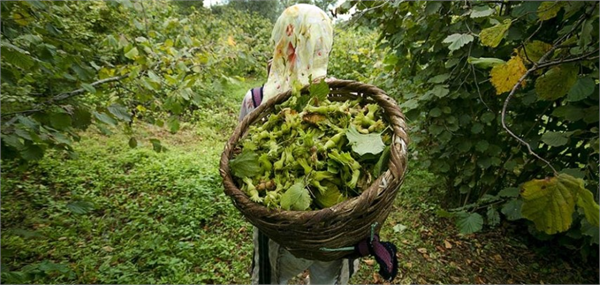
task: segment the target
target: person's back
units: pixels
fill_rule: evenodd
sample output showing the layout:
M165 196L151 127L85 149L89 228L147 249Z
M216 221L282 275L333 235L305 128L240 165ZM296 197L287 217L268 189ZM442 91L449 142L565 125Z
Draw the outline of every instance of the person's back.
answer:
M240 111L240 121L262 103L287 90L308 84L311 79L324 78L327 74L328 57L333 43L333 29L331 21L323 11L316 6L305 4L297 4L286 9L278 19L272 33L271 42L274 46L274 54L269 67L267 82L262 86L251 89L245 94ZM292 278L309 268L311 284L347 284L351 275L358 267L358 260L345 259L328 262L309 260L295 257L286 250L254 228L254 254L252 270L252 284L285 284Z

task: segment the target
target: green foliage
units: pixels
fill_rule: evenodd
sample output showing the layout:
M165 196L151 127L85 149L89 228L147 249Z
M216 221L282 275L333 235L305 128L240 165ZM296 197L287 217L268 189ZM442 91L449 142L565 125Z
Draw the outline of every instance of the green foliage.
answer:
M48 283L107 284L142 284L159 283L180 284L219 283L248 283L250 277L247 270L251 262L251 229L223 192L216 163L221 153L224 138L198 140L198 135L205 127L181 130L176 138L165 136L160 140L172 151L156 153L148 140L161 135L159 128L149 126L138 126L133 134L126 134L120 131L108 138L96 132L89 131L80 133L82 140L73 146L80 157L76 159L70 159L58 151L49 150L48 155L20 170L14 162L4 162L2 176L2 282L22 284ZM139 138L140 144L133 150L126 145L129 135ZM184 146L175 144L179 140L187 140Z
M180 120L189 118L193 111L207 106L208 98L223 97L223 82L234 81L231 76L264 75L264 64L269 56L268 40L272 24L259 17L250 17L239 11L225 7L219 17L206 9L189 9L185 15L179 14L175 3L166 0L138 1L82 1L55 2L27 1L2 3L2 42L2 147L3 159L19 159L28 161L40 159L47 149L59 149L74 156L72 141L80 139L76 132L94 125L106 134L111 134L107 126L119 125L128 132L133 121L141 120L161 126L166 123L172 133L180 130Z
M355 20L366 25L380 27L381 46L392 50L383 61L388 74L377 77L376 84L396 97L409 120L411 137L420 153L423 165L444 180L447 188L446 207L453 208L454 216L461 217L487 209L487 225L497 224L496 214L499 209L508 220L520 220L523 201L512 190L535 178L542 178L553 172L548 165L532 156L527 149L503 129L502 118L513 133L531 146L531 150L549 161L558 172L577 170L597 202L598 176L598 97L591 94L598 94L598 62L593 57L598 51L598 4L594 2L480 2L394 1L383 4L367 1L350 1L340 9L358 8ZM580 230L583 212L575 211L571 230ZM517 90L512 94L505 115L501 110L514 86ZM579 235L579 244L589 241L589 237Z

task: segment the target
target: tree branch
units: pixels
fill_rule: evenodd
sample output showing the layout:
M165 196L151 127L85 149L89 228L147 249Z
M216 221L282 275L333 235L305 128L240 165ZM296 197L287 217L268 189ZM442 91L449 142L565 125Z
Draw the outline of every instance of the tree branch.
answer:
M1 116L8 116L20 114L29 114L37 112L42 111L44 106L45 105L49 104L76 96L85 92L87 90L80 88L72 91L59 94L43 102L36 105L32 109L4 114ZM94 87L103 84L116 81L119 81L129 76L129 74L117 76L96 81L90 84L90 85ZM3 124L8 125L13 123L17 120L16 116Z
M501 117L501 122L503 127L507 132L510 135L522 144L526 146L529 153L545 163L552 169L555 175L557 175L556 169L552 166L550 162L540 156L532 150L531 145L516 135L512 131L506 124L505 118L507 109L509 102L512 98L518 88L521 84L531 73L540 69L561 64L583 60L594 54L598 53L599 49L581 56L577 57L557 60L548 62L544 62L547 57L557 48L561 41L557 41L555 45L535 64L529 69L526 72L518 81L513 87L505 100L502 110Z

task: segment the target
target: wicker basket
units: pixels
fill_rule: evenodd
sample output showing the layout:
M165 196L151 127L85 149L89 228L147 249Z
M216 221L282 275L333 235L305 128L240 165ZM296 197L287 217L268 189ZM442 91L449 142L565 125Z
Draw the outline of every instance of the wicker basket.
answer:
M378 232L390 211L398 189L403 181L407 163L407 149L408 139L404 116L399 109L396 102L377 87L359 82L344 80L327 80L330 90L329 99L338 101L349 100L362 96L368 101L375 102L381 106L384 111L384 117L393 129L394 134L388 170L375 181L360 195L328 208L314 211L295 211L271 210L250 200L247 195L236 186L230 173L229 164L236 143L247 134L248 126L270 115L274 110L274 106L287 100L291 95L290 91L278 95L262 104L241 121L226 144L220 163L220 172L226 194L232 198L234 204L249 221L266 235L291 252L294 256L314 260L329 261L338 259L348 255L350 251L330 251L323 248L334 249L353 246L371 234L371 225L376 224L375 232ZM307 93L307 86L300 92Z

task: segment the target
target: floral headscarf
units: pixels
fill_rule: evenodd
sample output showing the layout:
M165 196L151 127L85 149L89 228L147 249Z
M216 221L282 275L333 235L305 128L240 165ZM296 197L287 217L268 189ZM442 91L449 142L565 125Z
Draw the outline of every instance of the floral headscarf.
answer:
M272 33L271 42L275 48L270 72L263 91L265 101L280 93L290 90L295 85L305 85L309 83L309 74L314 79L326 76L329 54L331 50L333 41L333 29L331 20L324 11L314 5L302 4L297 4L286 9L278 19Z

